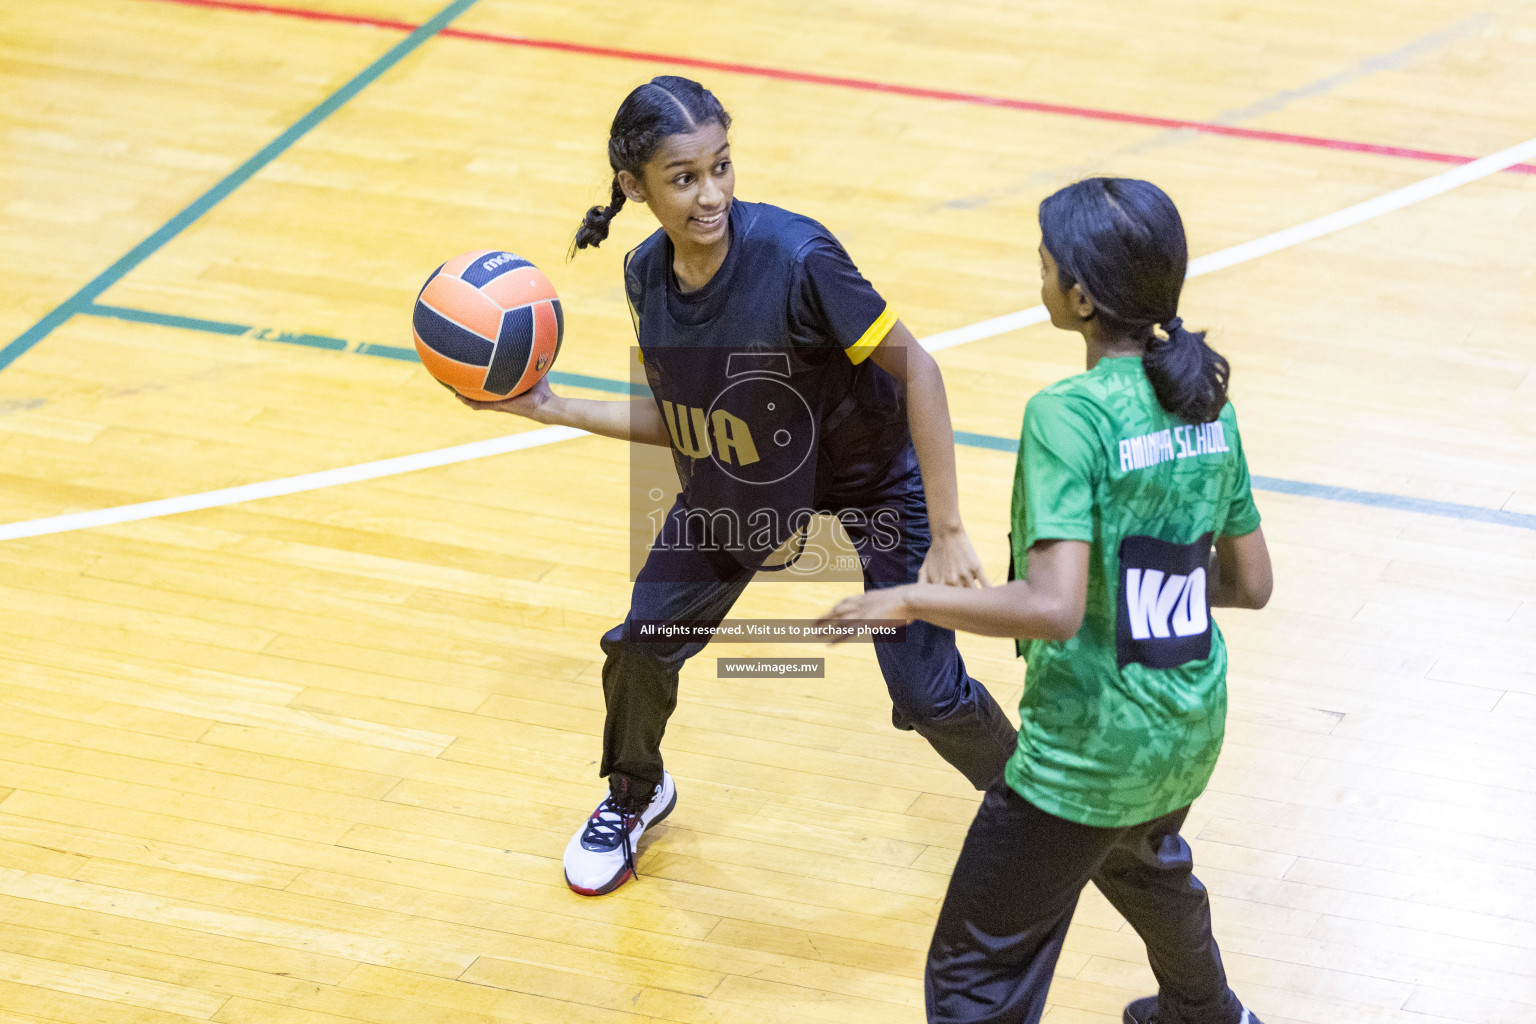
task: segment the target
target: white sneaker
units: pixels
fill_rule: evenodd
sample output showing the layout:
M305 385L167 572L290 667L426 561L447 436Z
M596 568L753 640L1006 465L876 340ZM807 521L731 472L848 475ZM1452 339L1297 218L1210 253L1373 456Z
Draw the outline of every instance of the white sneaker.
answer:
M645 830L667 816L676 804L676 790L670 773L664 772L662 782L640 815L623 813L610 796L606 797L568 843L563 860L565 878L570 888L579 894L593 896L609 893L635 875L635 851Z

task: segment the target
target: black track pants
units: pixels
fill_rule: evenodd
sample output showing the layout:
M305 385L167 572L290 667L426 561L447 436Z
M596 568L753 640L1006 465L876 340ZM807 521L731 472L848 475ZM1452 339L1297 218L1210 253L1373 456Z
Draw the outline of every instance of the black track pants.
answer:
M1143 938L1159 987L1158 1024L1237 1024L1243 1010L1228 985L1211 926L1207 892L1192 872L1191 850L1178 831L1189 808L1127 828L1098 828L1067 821L1034 807L1000 780L991 785L966 838L945 899L929 951L926 975L926 1002L930 1024L1032 1024L1040 1020L1054 970L1080 891L1091 880Z
M723 552L653 548L636 582L627 621L607 632L601 641L606 657L603 674L606 708L601 776L609 777L614 792L648 793L662 778L661 742L667 721L676 705L679 669L706 645L696 642L637 642L628 635L629 622L692 620L716 623L723 619L754 574ZM980 790L998 776L1016 744L1016 732L987 690L967 673L951 631L916 621L901 642L875 642L876 653L893 705L893 725L916 731ZM870 542L859 549L871 556L863 571L866 590L916 581L930 538L925 502L915 458L909 451L881 487L858 496L858 501L833 502L830 511L857 507L870 515L884 506L896 509L904 540L890 549ZM854 525L847 530L857 544L866 531ZM671 517L681 516L681 506L673 506Z

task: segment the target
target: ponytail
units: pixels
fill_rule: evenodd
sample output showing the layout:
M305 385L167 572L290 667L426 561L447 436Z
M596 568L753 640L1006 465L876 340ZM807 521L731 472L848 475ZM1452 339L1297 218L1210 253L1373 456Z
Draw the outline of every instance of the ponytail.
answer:
M1191 423L1215 421L1226 404L1230 367L1226 359L1205 344L1205 332L1187 331L1176 311L1188 265L1187 244L1181 218L1171 199L1158 187L1141 179L1088 178L1060 190L1042 202L1039 214L1043 245L1057 263L1060 287L1064 290L1080 285L1108 330L1143 342L1143 368L1160 405L1169 413Z
M608 236L610 222L623 206L626 198L618 179L618 172L626 171L638 178L643 178L645 166L656 154L668 136L693 132L709 124L718 124L727 131L732 119L713 94L696 81L678 76L663 75L655 78L631 91L621 104L612 124L608 146L609 163L614 173L610 202L607 207L595 206L589 209L571 244L570 255L589 246L596 247Z
M626 201L626 197L615 174L612 184L611 200L608 206L594 206L589 209L575 235L569 255L574 256L575 252L589 246L596 247L607 238L609 231L609 223L620 210Z
M1228 361L1205 343L1205 332L1185 330L1179 317L1173 316L1166 323L1153 325L1143 355L1143 369L1161 406L1170 413L1190 423L1211 422L1218 418L1226 403L1230 368Z

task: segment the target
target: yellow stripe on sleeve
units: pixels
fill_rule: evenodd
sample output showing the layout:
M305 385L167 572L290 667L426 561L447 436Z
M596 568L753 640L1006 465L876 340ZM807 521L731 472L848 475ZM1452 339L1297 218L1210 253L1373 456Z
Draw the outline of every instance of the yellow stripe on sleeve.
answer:
M851 363L858 364L868 357L894 326L899 318L893 308L888 304L880 315L866 330L857 342L845 350Z

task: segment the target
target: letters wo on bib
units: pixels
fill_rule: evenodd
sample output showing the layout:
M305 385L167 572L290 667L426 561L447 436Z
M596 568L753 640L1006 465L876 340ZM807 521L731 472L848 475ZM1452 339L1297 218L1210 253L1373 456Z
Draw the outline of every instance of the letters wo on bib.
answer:
M1211 629L1207 598L1207 573L1213 536L1208 531L1192 544L1176 544L1141 535L1125 536L1119 546L1119 590L1116 637L1118 667L1139 663L1154 668L1171 668L1210 657Z

